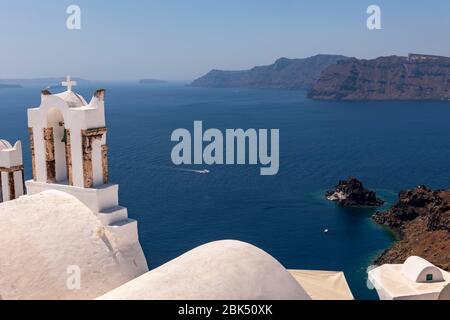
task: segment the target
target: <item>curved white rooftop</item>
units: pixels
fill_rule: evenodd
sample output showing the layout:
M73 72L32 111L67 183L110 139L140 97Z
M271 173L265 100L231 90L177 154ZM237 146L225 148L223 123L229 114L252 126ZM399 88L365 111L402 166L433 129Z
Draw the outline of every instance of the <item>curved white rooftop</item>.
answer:
M437 300L441 294L446 297L448 293L445 288L450 285L450 273L443 270L435 266L429 262L419 257L414 256L407 259L404 264L386 264L373 269L369 273L369 279L377 291L380 299L385 300ZM427 275L430 277L427 282ZM439 281L441 276L443 280Z
M18 199L0 204L0 299L93 299L142 274L148 270L145 258L138 242L126 249L119 249L114 237L88 208L76 198L63 192L52 190L29 196L23 196ZM77 267L81 271L80 288L76 289L74 285ZM67 283L73 285L68 287Z
M54 96L56 96L60 98L66 102L70 108L74 108L81 107L89 105L88 104L82 96L72 91L65 91L65 92L54 94Z
M7 141L5 140L1 140L0 138L0 150L12 149L13 148L11 144Z
M450 282L441 292L439 295L438 300L450 300Z
M421 283L432 282L440 282L445 281L441 270L426 260L420 257L416 256L412 256L407 258L402 267L402 272L407 278L413 282Z
M131 281L99 298L105 300L138 299L150 300L171 299L202 300L206 299L219 300L265 300L269 299L282 300L310 300L311 298L294 278L280 263L267 253L252 245L237 241L228 240L209 243L196 248L169 262Z

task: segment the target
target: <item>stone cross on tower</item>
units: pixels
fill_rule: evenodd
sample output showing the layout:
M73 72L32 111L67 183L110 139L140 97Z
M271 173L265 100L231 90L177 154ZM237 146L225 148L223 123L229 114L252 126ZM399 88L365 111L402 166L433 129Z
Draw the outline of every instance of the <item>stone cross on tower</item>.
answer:
M77 82L75 81L71 81L71 78L69 74L66 78L66 79L67 80L62 82L62 86L66 86L67 87L67 91L71 92L72 91L72 87L77 85Z

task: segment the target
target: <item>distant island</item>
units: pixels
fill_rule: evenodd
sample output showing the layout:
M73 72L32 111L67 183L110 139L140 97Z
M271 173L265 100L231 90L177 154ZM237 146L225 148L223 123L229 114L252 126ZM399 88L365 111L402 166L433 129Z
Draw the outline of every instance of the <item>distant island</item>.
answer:
M191 83L191 86L198 87L231 88L249 88L272 89L308 89L312 87L320 76L323 70L341 60L349 59L341 55L317 55L303 59L296 59L280 58L273 65L255 67L249 70L239 71L232 71L212 70L204 76L197 79Z
M16 88L22 88L22 86L18 84L10 84L0 83L0 89Z
M192 82L190 86L199 87L228 88L290 89L297 90L308 90L308 97L312 99L325 100L410 100L418 101L425 100L450 100L450 58L440 56L417 54L411 54L407 57L395 56L384 57L368 60L347 57L339 55L326 55L322 54L303 59L290 59L284 58L278 59L273 65L256 67L249 70L239 71L229 71L213 70Z
M66 77L48 77L44 78L32 78L28 79L24 78L16 79L0 79L0 86L10 84L14 84L20 87L27 86L32 86L51 87L49 88L60 86L61 82L65 80ZM71 79L75 81L79 84L85 84L90 82L85 79L75 77Z
M148 85L163 84L167 83L167 81L156 79L143 79L139 81L139 84L144 85Z
M428 55L411 54L407 57L393 56L367 60L362 60L354 58L341 61L328 67L323 73L309 93L309 97L313 99L330 100L450 100L450 58Z

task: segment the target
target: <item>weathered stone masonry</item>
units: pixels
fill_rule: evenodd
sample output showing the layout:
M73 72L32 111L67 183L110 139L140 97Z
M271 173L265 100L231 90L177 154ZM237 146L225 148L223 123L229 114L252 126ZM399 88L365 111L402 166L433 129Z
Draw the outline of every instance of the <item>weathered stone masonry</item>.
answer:
M100 127L102 128L97 128L82 130L82 144L83 164L83 168L84 188L93 188L93 177L92 154L92 149L93 141L97 139L101 140L103 136L107 131L107 127ZM102 160L103 182L108 184L107 151L107 146L103 145L101 150L102 152Z
M9 172L8 175L9 193L9 200L14 200L16 198L15 191L14 174L13 172Z
M53 128L44 128L44 138L45 144L46 160L47 182L48 183L55 183L56 181L56 167L55 156L54 139Z
M34 181L36 181L37 180L36 175L36 167L35 150L33 132L33 128L28 128L29 136L29 140L31 152L32 160L32 176Z
M103 178L103 183L108 185L109 181L108 160L108 149L107 145L102 145L102 150L101 148L102 154L102 160Z
M70 131L69 129L65 129L66 140L65 143L66 166L68 184L72 186L73 184L73 178L72 163L71 144L71 138Z
M9 198L7 198L5 194L2 193L4 192L0 192L0 202L5 201L13 200L16 199L16 189L14 177L15 172L19 172L21 173L23 184L24 182L24 169L23 165L19 165L21 166L16 166L9 168L0 167L0 191L2 190L4 182L5 183L7 183L8 187ZM3 181L2 178L2 172L7 173L7 181Z

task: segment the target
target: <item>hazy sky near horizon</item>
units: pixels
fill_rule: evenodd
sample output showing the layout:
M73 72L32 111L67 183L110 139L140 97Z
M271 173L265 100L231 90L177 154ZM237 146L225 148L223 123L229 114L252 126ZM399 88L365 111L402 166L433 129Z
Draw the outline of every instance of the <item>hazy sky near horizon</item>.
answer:
M363 58L369 58L385 55L405 55L410 52L434 54L450 56L450 0L409 1L377 0L312 0L136 0L118 1L96 0L48 0L44 1L26 0L0 0L0 78L25 78L69 75L95 80L126 80L146 78L154 78L172 80L191 80L213 69L239 70L272 63L279 57L300 58L322 53L341 54ZM367 15L366 10L370 4L380 5L382 15L382 30L369 31L366 26ZM81 8L81 30L70 31L66 28L67 6L75 4Z

